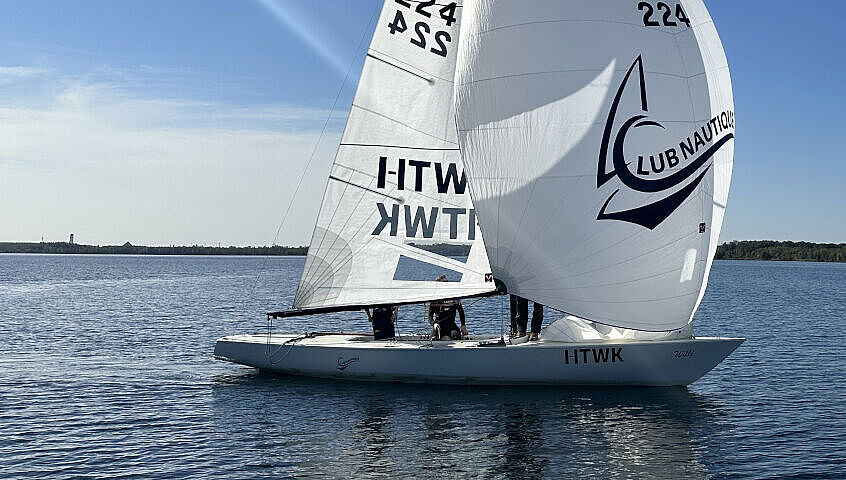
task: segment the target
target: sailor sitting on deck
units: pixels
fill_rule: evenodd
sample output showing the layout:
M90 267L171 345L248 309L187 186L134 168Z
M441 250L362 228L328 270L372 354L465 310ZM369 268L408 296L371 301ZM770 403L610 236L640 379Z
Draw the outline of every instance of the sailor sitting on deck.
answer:
M432 334L431 338L434 340L440 340L444 337L456 340L467 337L468 331L466 327L464 310L459 300L448 300L439 302L432 302L429 307L428 319L432 327ZM441 275L435 280L440 281L447 281L446 275ZM459 316L461 325L460 330L456 322L456 313Z
M394 323L396 322L398 311L398 306L384 306L380 307L374 307L372 315L369 309L365 309L368 319L372 324L374 335L374 340L389 340L395 338L395 332Z

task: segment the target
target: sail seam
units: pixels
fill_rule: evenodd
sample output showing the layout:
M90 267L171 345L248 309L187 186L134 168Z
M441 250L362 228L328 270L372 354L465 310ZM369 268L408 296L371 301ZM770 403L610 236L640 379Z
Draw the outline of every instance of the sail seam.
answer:
M472 85L490 81L513 78L517 78L562 73L578 73L603 72L599 69L568 69L564 70L555 70L532 72L528 72L517 74L496 76L496 77L477 79L460 84L460 86ZM691 75L684 75L662 72L644 71L651 75L670 77L690 80L707 74L707 71ZM615 70L615 73L625 72L626 69Z
M557 297L564 301L570 300L573 303L610 304L646 303L666 301L693 296L698 296L700 290L690 291L692 292L672 296L642 299L610 300L591 300L562 297ZM547 289L542 288L532 289L538 291L558 291L558 289L549 288Z
M599 199L591 208L585 210L583 214L579 219L580 220L588 216L592 216L594 212L601 206L603 200ZM542 228L538 231L534 237L536 242L545 235L548 229L552 226L552 222L546 222ZM573 250L580 247L600 234L603 230L598 230L571 248ZM562 266L561 268L566 268L583 260L595 256L604 250L599 250L589 255L582 257L578 260ZM571 195L567 194L558 203L558 207L549 218L555 218L555 216L565 204L565 200ZM640 234L639 232L623 238L616 243L606 247L610 248L626 241ZM526 267L515 272L515 274L521 275L530 267ZM547 271L535 272L538 274L543 274ZM594 176L590 175L591 179ZM569 191L574 191L574 188Z
M330 261L323 259L329 266L329 275L325 274L319 275L313 271L309 277L309 281L313 286L309 292L309 296L320 288L320 283L335 276L340 270L357 252L352 252L349 258L345 259L339 266L334 264L340 257L340 252L335 254L334 258ZM331 252L337 244L340 235L349 223L351 217L347 217L343 224L336 234L336 238L332 242L328 249ZM340 210L335 208L326 227L331 226L334 221L335 216ZM352 183L346 182L341 193L341 197L343 198L348 188ZM321 239L321 241L316 252L322 251L325 238L325 234ZM356 204L355 210L360 205L365 195L361 195ZM351 169L350 178L356 171ZM371 177L370 186L375 179ZM326 228L327 232L330 229Z
M334 277L341 269L347 265L363 247L363 244L358 250L350 252L352 253L340 263L336 263L341 256L341 252L336 253L332 260L324 259L329 266L329 274L324 273L323 275L312 274L309 281L314 280L311 292L317 291L320 287L321 283L330 278ZM336 234L336 237L329 246L328 251L333 251L338 242L340 235L349 224L351 217L347 217L343 224ZM347 189L353 183L345 182L341 194L342 199L346 193ZM356 203L354 210L357 210L359 206L364 199L364 195L361 195ZM328 226L332 225L332 222L335 218L335 214L341 209L337 209L332 213L332 217L329 222ZM361 230L360 226L353 236L357 235ZM323 242L324 237L320 243L319 251L323 246ZM370 180L371 185L375 179Z
M498 126L481 125L457 130L461 133L473 131L490 131L513 130L526 130L532 127L529 125L522 124L518 125ZM666 125L672 124L673 125L697 125L709 121L710 117L708 118L698 118L690 121L682 120L665 120L661 122ZM598 121L590 124L594 126L599 125L604 125L606 122ZM616 121L612 124L617 127L625 122L624 121ZM585 125L588 123L579 123L573 122L572 125Z
M380 117L408 128L416 132L438 140L451 145L457 145L456 143L424 131L415 128L405 123L381 113L375 111L354 103L353 102L352 107L359 109Z
M373 144L359 143L343 143L343 142L338 145L343 146L373 147L380 148L386 148L409 149L417 150L434 151L460 151L460 148L446 148L424 147L416 147L400 145Z
M368 242L364 242L357 250L351 252L348 258L343 259L340 263L336 263L340 257L340 253L337 253L329 264L332 275L328 277L324 274L316 279L318 281L315 285L315 289L319 287L319 282L322 282L328 278L330 278L339 272L341 268L347 265L358 253L364 249ZM360 225L352 234L353 239L361 233L363 227L369 223L365 222ZM339 230L339 233L343 231L349 223L352 217L348 217ZM366 196L362 195L358 200L353 210L357 210ZM368 221L375 215L375 211L366 217ZM337 242L337 238L330 247L330 251L333 249ZM371 184L376 180L374 176L371 180ZM345 186L343 192L346 192L347 186ZM394 193L395 189L392 189L390 193ZM351 169L354 173L356 171ZM333 217L334 220L334 212Z
M533 25L539 25L559 23L594 23L607 24L626 25L638 28L644 27L636 23L603 19L557 19L555 20L541 20L501 26L468 34L479 37L492 32ZM688 30L681 30L678 32L672 32L665 29L655 29L654 32L664 34L675 37L686 32Z
M583 271L578 273L568 274L566 278L574 278L614 268L627 263L631 262L649 254L662 250L669 246L680 242L685 239L698 234L693 232L662 244L637 256L627 258L618 262L600 267L592 270ZM601 251L595 254L602 253Z

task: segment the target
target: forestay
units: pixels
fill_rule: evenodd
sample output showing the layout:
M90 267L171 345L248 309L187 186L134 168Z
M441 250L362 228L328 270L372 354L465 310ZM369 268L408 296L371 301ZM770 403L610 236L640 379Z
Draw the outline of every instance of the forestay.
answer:
M385 1L364 65L355 98L329 180L294 303L296 309L424 301L486 293L495 289L465 178L456 138L452 98L455 62L459 31L460 3L395 1ZM450 282L435 282L433 277L412 281L396 271L402 258L451 271ZM472 245L467 262L430 253L409 244L447 243Z
M684 328L691 320L704 291L721 228L733 163L734 125L732 89L726 58L714 25L702 0L683 1L479 0L465 6L456 79L456 101L460 145L493 272L512 292L592 321L630 329L660 331Z

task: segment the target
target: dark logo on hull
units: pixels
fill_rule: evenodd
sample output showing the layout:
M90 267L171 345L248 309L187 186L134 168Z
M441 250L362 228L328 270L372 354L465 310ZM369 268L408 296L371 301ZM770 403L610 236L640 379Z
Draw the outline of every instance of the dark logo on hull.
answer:
M734 111L727 110L713 118L682 141L656 154L638 157L636 174L628 167L633 161L627 161L624 154L624 143L629 132L635 129L646 127L666 129L662 124L648 118L649 111L642 56L639 56L628 70L616 94L607 119L600 150L597 174L597 189L616 176L625 186L634 191L653 194L667 191L687 182L682 188L656 201L629 210L609 211L610 202L621 190L616 190L608 197L597 216L597 220L616 220L637 224L653 230L670 216L696 189L712 166L709 160L730 140L734 138ZM614 136L613 132L620 102L636 68L638 73L641 111L624 122ZM677 169L673 174L651 180L645 177ZM613 169L607 170L609 152Z
M353 357L346 360L342 357L339 357L337 361L337 368L339 371L343 371L351 365L359 361L359 357Z

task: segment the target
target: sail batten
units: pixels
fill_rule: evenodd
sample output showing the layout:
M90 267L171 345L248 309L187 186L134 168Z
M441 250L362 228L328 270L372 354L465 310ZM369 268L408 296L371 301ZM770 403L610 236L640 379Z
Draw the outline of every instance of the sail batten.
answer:
M662 331L684 328L691 320L704 293L723 218L730 182L734 143L734 112L728 64L711 18L701 0L681 0L663 16L648 14L650 2L553 0L478 0L465 6L456 76L455 98L458 138L493 273L513 293L592 321L628 329Z

